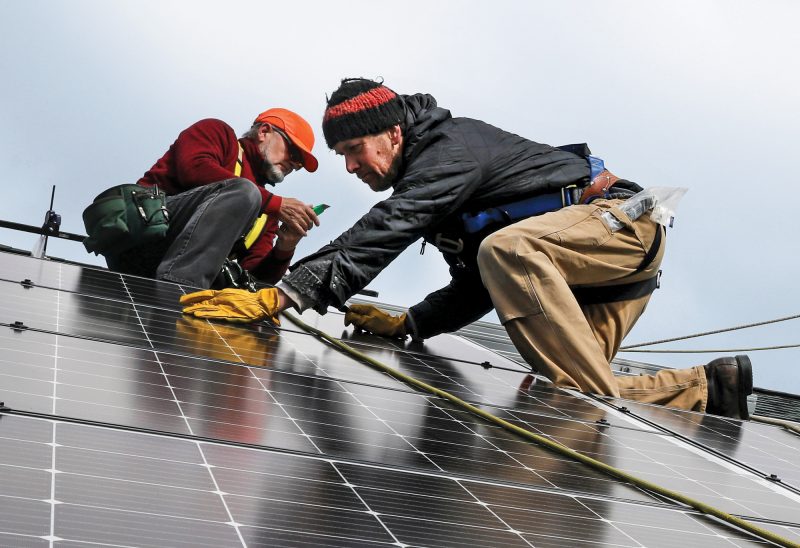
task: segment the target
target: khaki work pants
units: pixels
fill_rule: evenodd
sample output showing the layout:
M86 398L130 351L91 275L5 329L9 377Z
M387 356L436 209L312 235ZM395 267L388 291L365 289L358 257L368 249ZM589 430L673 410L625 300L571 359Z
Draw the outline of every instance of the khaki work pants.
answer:
M498 314L516 348L527 362L559 387L669 406L687 410L704 411L707 403L707 384L703 367L660 371L657 375L624 377L615 377L609 365L624 339L644 310L650 295L633 300L580 306L569 286L613 285L648 278L657 274L664 251L664 238L655 260L641 273L625 279L637 270L653 241L656 231L662 229L646 214L633 222L616 207L622 200L597 200L589 205L577 205L520 221L488 236L480 245L478 262L483 282L490 294ZM608 210L626 226L613 234L599 215Z

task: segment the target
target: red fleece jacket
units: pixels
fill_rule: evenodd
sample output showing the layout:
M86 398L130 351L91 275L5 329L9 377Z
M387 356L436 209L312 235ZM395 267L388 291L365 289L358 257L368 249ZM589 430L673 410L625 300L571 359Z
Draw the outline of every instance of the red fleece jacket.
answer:
M281 208L282 198L269 192L255 174L262 170L263 162L256 143L248 139L237 140L234 130L223 121L215 119L204 119L183 130L169 149L137 183L146 187L157 186L168 195L173 195L201 186L233 178L240 142L244 151L241 176L253 182L262 194L262 211L268 215L268 220L261 234L241 262L242 266L258 278L270 283L276 283L286 271L293 253L274 249L274 242L278 227L277 214Z

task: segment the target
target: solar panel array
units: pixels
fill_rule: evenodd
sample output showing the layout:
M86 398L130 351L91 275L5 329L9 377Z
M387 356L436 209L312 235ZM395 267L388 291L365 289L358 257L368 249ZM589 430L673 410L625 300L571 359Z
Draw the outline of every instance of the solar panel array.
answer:
M178 298L185 290L179 286L83 267L0 253L0 399L10 411L0 415L0 546L305 546L746 546L762 543L747 534L520 439L437 398L417 392L290 325L230 325L181 316ZM800 439L778 428L617 401L607 402L554 388L518 364L462 338L445 335L417 344L352 333L335 311L323 316L308 312L303 319L397 369L450 392L501 417L617 467L716 506L800 543Z

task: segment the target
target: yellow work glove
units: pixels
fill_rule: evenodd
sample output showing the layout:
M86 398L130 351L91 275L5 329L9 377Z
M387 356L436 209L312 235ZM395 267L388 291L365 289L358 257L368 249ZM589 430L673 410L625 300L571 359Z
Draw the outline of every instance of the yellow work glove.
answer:
M229 288L221 290L204 290L185 295L180 298L180 303L185 306L183 313L202 318L228 321L233 322L253 322L268 318L276 324L281 325L276 315L279 301L277 289L273 288L262 289L255 293L240 289Z
M376 335L399 338L405 338L407 334L405 326L406 312L397 317L384 312L372 305L356 304L352 304L345 316L344 321L345 325L353 325L355 328L367 331Z

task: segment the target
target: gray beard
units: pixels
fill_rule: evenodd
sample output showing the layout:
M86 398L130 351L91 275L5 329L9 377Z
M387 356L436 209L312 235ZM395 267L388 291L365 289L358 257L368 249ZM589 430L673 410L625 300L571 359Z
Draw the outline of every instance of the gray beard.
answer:
M283 172L276 166L272 164L266 160L264 160L263 171L263 176L270 182L274 184L280 183L284 180L285 176Z

